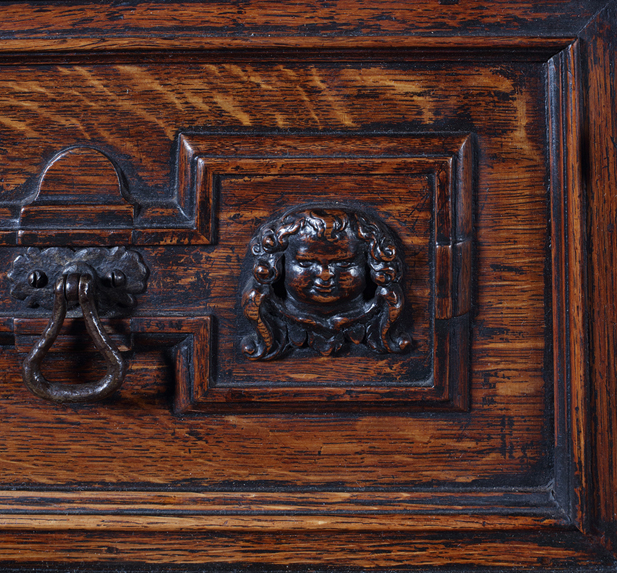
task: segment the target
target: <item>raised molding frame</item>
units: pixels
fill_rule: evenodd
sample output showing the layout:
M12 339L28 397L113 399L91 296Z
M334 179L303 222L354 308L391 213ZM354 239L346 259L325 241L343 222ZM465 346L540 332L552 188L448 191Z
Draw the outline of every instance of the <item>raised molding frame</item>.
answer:
M268 49L317 47L322 51L354 48L404 50L431 58L458 57L462 49L470 59L500 50L509 57L547 62L547 119L550 142L550 199L551 203L553 348L555 387L555 478L543 492L495 491L480 497L462 490L437 496L434 492L213 492L106 492L13 490L0 492L0 548L4 556L13 555L6 569L38 566L16 560L21 547L38 548L50 562L81 561L84 551L103 556L105 544L119 548L152 571L152 554L172 538L180 547L182 533L191 538L182 547L193 552L199 543L213 562L226 562L225 547L260 550L264 532L278 536L286 545L256 566L271 571L290 560L308 564L312 570L357 567L358 560L371 558L374 567L392 567L379 556L389 537L404 538L408 550L392 557L400 567L420 571L440 552L460 570L482 566L513 570L614 571L617 548L617 522L614 511L617 486L617 412L613 406L617 388L613 355L605 356L615 318L614 289L590 289L591 274L602 271L610 280L614 241L607 228L617 209L617 200L606 186L615 180L607 168L615 162L617 127L613 87L617 22L615 2L604 3L604 9L579 22L572 7L561 25L557 19L549 34L537 17L522 18L518 35L456 37L457 29L442 30L442 38L416 34L346 35L330 40L316 35L285 38L201 35L174 38L160 31L153 39L138 34L106 37L97 44L79 28L74 30L48 7L52 24L65 30L57 37L17 33L1 46L3 61L112 61L132 60L130 50L177 49L177 58L186 57L183 49L193 49L200 59L208 49L263 46ZM12 319L0 318L0 341L8 345L12 336ZM303 534L323 543L318 551L303 545ZM569 547L578 547L586 557L579 561L568 558ZM334 553L333 530L337 543L346 545L346 558ZM592 97L605 116L587 110ZM170 570L183 568L171 564L177 555L167 555ZM596 325L589 323L594 311L600 319ZM146 56L158 61L160 54L146 52ZM184 347L180 344L177 355L184 360ZM607 155L589 156L602 148ZM455 549L444 549L443 540ZM244 52L236 57L253 57Z

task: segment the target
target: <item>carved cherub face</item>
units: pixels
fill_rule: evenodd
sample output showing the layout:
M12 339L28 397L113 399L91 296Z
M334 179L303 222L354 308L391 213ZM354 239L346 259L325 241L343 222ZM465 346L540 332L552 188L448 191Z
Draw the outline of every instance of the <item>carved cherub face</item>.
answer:
M294 209L262 225L251 241L249 252L253 269L242 291L242 310L253 331L242 339L242 350L250 360L271 360L295 348L309 346L324 355L339 351L346 343L363 344L378 352L402 352L410 346L410 339L399 323L404 303L404 293L399 283L403 275L402 260L394 237L388 228L377 219L354 209L314 205Z
M366 257L364 247L349 231L337 236L319 236L308 228L290 237L288 247L285 253L285 285L288 296L293 303L311 307L316 312L328 314L342 309L350 304L355 304L361 299L366 286Z

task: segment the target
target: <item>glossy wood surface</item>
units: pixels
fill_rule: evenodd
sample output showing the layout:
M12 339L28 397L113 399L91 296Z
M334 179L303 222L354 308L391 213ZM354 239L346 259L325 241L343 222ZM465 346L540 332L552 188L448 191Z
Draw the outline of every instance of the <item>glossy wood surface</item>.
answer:
M8 2L2 6L6 24L2 28L3 47L5 51L60 50L83 50L177 48L280 47L318 47L328 44L355 48L359 45L388 46L397 41L403 45L426 44L425 37L446 36L443 42L464 46L478 36L489 36L488 42L498 45L509 42L503 38L534 38L544 45L544 36L574 36L607 3L603 0L551 0L540 3L500 0L488 4L480 0L468 1L436 0L408 3L389 1L372 5L358 0L347 0L325 5L308 0L286 9L275 1L255 1L230 6L226 3L210 2L206 3L174 2L173 13L164 2L132 2L103 9L99 5L38 2Z
M3 2L0 29L0 244L0 426L0 562L7 568L71 567L148 570L158 567L357 568L476 568L607 571L615 567L615 443L612 231L615 215L614 2L480 2L424 0L412 3L243 3L131 3L115 6ZM249 240L264 221L293 207L319 201L348 203L376 214L394 230L404 249L414 353L376 358L363 349L327 356L302 352L269 362L248 361L239 347L246 328L240 307ZM148 287L129 317L102 321L130 365L121 391L100 404L58 405L39 400L24 388L19 365L46 322L46 310L28 308L9 295L8 268L28 246L123 244L139 251L150 271ZM44 364L46 377L77 383L99 377L104 363L84 337L80 318L70 318ZM422 379L441 380L425 397ZM58 162L58 152L79 145Z
M485 481L497 485L544 487L551 462L549 396L545 381L547 324L545 320L547 225L543 65L515 63L470 71L468 65L387 64L367 66L331 63L229 66L224 63L174 67L173 78L161 65L83 68L56 66L33 81L41 86L31 99L43 98L36 107L22 111L14 95L5 108L26 123L36 122L36 109L48 109L51 101L77 119L74 128L38 122L39 137L32 133L31 161L44 154L39 145L59 147L82 140L79 116L88 108L89 138L104 142L115 156L142 159L124 169L137 171L128 185L136 196L155 193L170 177L174 131L182 126L218 123L221 129L255 127L276 129L287 124L310 130L326 124L329 129L427 129L475 133L478 140L474 315L471 391L475 405L472 413L451 417L395 418L383 426L378 419L314 419L305 425L275 418L233 421L201 419L182 422L212 437L215 445L183 446L174 433L175 421L161 434L159 410L142 412L144 432L170 464L144 462L137 470L141 481L163 483L190 474L192 484L232 483L238 479L270 484L353 484L358 487ZM350 187L351 198L364 200L380 195L379 185L397 190L414 182L400 182L387 172L363 179L361 170L376 171L365 161L331 182L333 168L320 161L301 167L313 176L271 176L283 168L270 160L268 165L251 165L245 171L257 177L237 176L222 181L217 247L148 247L140 250L152 275L134 314L214 315L218 318L220 376L233 379L259 376L275 382L316 369L337 370L353 384L379 375L382 363L360 358L355 367L336 357L310 357L301 365L276 362L255 365L241 356L233 362L236 299L242 287L240 272L248 242L259 223L307 196L314 200L335 200ZM118 414L116 406L95 410L89 443L114 449L115 470L101 473L107 460L80 456L80 477L83 482L115 481L131 467L143 445L126 434L118 445L102 429ZM414 323L424 329L429 317L422 313L428 302L428 259L412 241L426 245L426 231L406 231L393 199L384 194L390 205L368 203L407 238L417 276L412 271ZM4 475L5 482L66 482L67 458L54 455L40 472L13 468ZM32 166L6 158L5 183L17 189ZM9 67L3 75L7 94L34 70ZM7 297L0 302L5 313L36 314ZM263 437L284 431L290 444L283 456L278 442ZM229 471L230 443L245 453ZM401 202L401 209L412 209L422 196L421 186L411 192L411 204ZM154 380L128 375L125 388L144 383L154 386ZM77 92L93 104L87 108L71 106ZM395 379L402 358L386 358ZM383 476L383 456L399 460ZM12 460L21 447L16 434L8 453ZM332 458L314 458L325 442ZM1 252L7 263L19 250L8 248ZM30 398L17 386L14 391L27 400L21 407L29 409ZM295 447L310 435L317 442L299 449ZM77 454L86 444L69 446L68 457ZM188 103L170 108L169 97ZM30 429L23 428L22 440L31 440ZM20 137L19 130L6 130L7 137ZM329 173L326 185L315 173ZM288 189L297 189L300 196L287 197ZM425 461L419 466L412 460L420 454ZM22 147L9 146L21 158ZM208 141L203 152L215 153ZM370 107L358 94L370 96ZM202 108L190 104L191 98L202 103ZM318 402L310 412L320 414ZM420 345L423 334L413 333ZM160 116L149 109L166 110ZM441 81L447 69L448 83ZM475 104L482 96L485 106Z
M615 365L615 249L614 225L617 212L615 174L617 163L617 115L614 99L616 90L615 63L615 35L617 31L617 17L615 6L611 4L602 14L602 18L587 30L585 55L590 64L587 69L589 89L586 101L586 127L591 138L588 152L589 164L586 181L588 186L589 262L589 328L592 351L590 358L591 391L591 412L595 412L593 420L593 449L596 460L592 477L596 494L591 503L600 533L615 551L617 547L617 409L615 403L617 380Z

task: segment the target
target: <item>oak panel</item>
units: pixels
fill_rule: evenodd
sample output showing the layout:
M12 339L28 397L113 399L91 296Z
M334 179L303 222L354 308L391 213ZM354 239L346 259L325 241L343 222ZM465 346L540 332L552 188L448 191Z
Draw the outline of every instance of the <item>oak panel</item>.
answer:
M130 371L122 391L106 403L82 406L42 405L21 386L12 317L24 323L44 315L3 297L0 306L2 420L14 420L0 444L1 460L0 520L5 524L0 553L6 567L79 562L90 568L217 567L421 567L479 567L612 570L615 560L590 537L599 531L608 545L613 536L611 446L610 278L611 176L610 58L611 28L602 27L614 14L598 14L598 25L587 29L580 62L576 45L554 59L605 2L494 3L487 5L428 0L403 6L343 3L307 13L304 3L288 10L266 3L228 7L174 3L173 8L156 3L101 7L7 3L0 82L0 135L3 157L2 215L13 222L48 158L70 144L93 144L118 160L131 191L144 205L173 200L183 178L177 159L184 134L269 133L346 134L446 132L475 133L474 219L462 222L474 239L469 256L449 248L439 253L440 262L472 257L470 411L457 412L337 413L203 413L180 416L173 412L174 383L188 358L186 348L136 347L121 329L115 334L130 355ZM105 235L74 234L75 242L134 240L152 272L148 292L140 297L134 322L148 327L217 314L239 287L233 275L242 263L242 253L229 252L230 262L217 263L218 231L233 228L231 210L217 230L203 225L201 244L169 246L166 225L148 235L110 231ZM77 380L98 375L101 364L89 350L66 357L64 341L45 363L51 378ZM586 298L584 202L579 144L590 133L590 248L592 301ZM250 176L224 180L221 187L239 195L258 188L266 196L276 176ZM286 178L286 185L320 194L320 186L303 173ZM590 309L591 377L587 377L586 304ZM11 246L0 249L2 269L24 248ZM2 245L13 245L24 237L10 227L0 238ZM234 314L228 312L221 329L232 340ZM381 175L390 186L405 185L404 177ZM427 285L414 302L422 315ZM19 336L17 351L25 351L32 338ZM179 243L190 242L190 232L174 232ZM171 215L162 207L155 213L161 222ZM443 291L452 291L454 276L444 281ZM587 417L589 396L598 415ZM581 101L586 81L596 86ZM9 292L5 275L0 273L0 289ZM353 188L341 175L337 186Z

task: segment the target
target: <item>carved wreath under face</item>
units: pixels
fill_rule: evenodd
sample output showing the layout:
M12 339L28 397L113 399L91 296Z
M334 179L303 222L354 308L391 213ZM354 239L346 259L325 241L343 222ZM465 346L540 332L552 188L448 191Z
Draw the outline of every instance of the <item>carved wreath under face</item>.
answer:
M323 206L313 206L294 209L260 227L250 244L252 272L242 292L242 308L254 331L242 341L242 349L249 359L271 360L294 348L307 345L325 356L339 350L347 343L364 344L378 352L402 352L410 346L410 340L397 323L403 309L404 297L400 283L403 273L403 264L393 236L383 223L353 209Z

